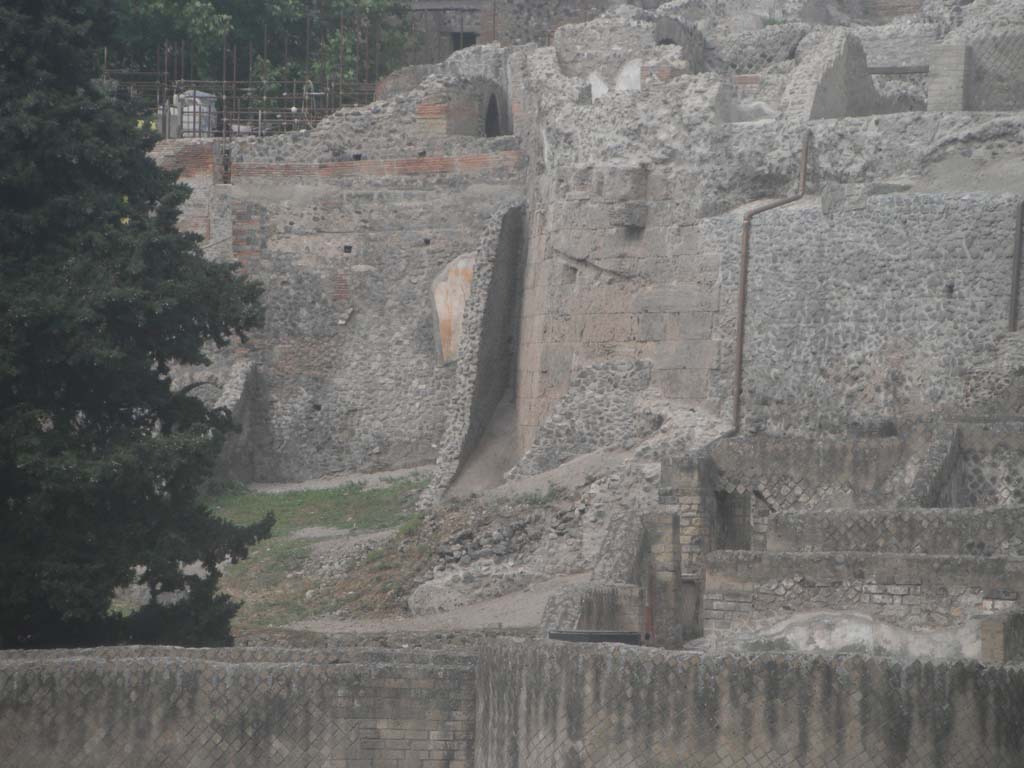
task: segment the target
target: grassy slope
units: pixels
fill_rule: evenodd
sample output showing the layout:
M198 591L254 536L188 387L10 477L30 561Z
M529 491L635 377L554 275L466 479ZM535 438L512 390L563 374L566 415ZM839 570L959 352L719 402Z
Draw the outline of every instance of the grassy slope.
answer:
M381 488L365 489L358 485L347 485L336 489L292 492L279 494L233 493L217 497L210 502L215 513L233 522L248 523L259 519L267 512L273 512L277 519L271 538L254 547L248 559L225 569L221 588L244 603L234 622L235 630L243 632L273 627L339 610L371 607L397 609L401 604L386 599L392 570L419 567L418 558L408 558L397 550L399 543L391 542L368 554L363 565L352 576L325 580L304 569L316 539L289 538L296 531L312 527L348 531L366 531L400 527L400 536L413 534L418 524L414 511L415 491L422 487L422 481L402 480Z

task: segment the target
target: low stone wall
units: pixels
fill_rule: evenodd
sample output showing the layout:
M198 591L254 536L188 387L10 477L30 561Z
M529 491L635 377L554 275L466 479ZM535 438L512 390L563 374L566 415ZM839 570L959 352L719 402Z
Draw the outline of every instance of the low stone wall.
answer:
M718 441L708 451L717 471L712 481L716 490L728 493L756 493L776 512L832 506L879 505L886 500L903 496L909 491L909 479L905 470L911 450L906 440L895 437L840 439L826 437L814 439L795 437L754 436Z
M1024 561L1013 559L845 552L803 553L766 553L723 551L707 555L704 627L707 634L751 633L766 630L801 613L848 611L877 619L898 627L921 630L962 625L972 617L1015 606L1024 590Z
M1024 505L1024 487L1019 480L1024 469L1024 432L1019 424L1011 421L995 420L991 424L963 425L959 466L953 480L954 487L952 494L961 506Z
M924 554L981 556L998 555L1024 557L1024 508L1009 508L854 510L831 510L819 513L783 513L772 518L769 526L768 549L775 551L831 551L912 552Z
M119 648L76 651L0 653L0 763L19 768L143 768L150 766L219 766L241 768L272 766L330 766L334 768L461 768L471 764L474 727L474 669L472 656L425 651L300 651L288 649L228 649Z
M500 640L485 645L478 668L476 765L488 768L664 766L685 764L689 768L763 767L800 765L809 768L851 768L855 766L1007 768L1024 763L1024 734L1020 728L1024 704L1024 669L1015 666L987 668L977 664L907 663L889 659L774 654L718 656L666 652L620 646L592 646Z

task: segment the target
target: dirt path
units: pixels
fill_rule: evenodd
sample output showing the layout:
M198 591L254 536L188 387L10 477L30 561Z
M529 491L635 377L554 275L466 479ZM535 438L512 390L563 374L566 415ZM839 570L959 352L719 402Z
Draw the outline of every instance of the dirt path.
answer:
M383 487L401 479L411 478L417 476L429 477L434 470L434 464L410 468L372 473L339 473L308 481L284 483L250 483L247 488L258 493L283 493L299 491L331 489L350 484L357 483L368 489Z
M417 617L401 617L367 620L311 619L289 624L286 629L311 631L326 634L333 634L393 631L430 631L445 630L536 627L540 624L544 608L549 598L565 587L586 582L590 574L567 575L532 584L528 590L512 593L493 599L458 608L449 612Z

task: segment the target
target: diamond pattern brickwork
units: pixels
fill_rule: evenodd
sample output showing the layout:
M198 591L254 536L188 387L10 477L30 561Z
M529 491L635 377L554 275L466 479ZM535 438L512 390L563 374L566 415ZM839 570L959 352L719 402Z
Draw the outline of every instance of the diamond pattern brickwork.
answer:
M811 513L785 512L771 519L768 539L770 549L778 551L854 551L977 556L1024 556L1024 507L991 507L961 509L829 510Z

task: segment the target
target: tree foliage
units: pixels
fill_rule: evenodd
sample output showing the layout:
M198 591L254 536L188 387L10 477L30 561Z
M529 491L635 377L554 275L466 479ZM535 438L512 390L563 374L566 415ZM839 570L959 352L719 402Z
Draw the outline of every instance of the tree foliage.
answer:
M237 64L238 79L299 79L335 76L340 52L340 17L346 17L347 76L355 76L356 45L377 47L380 69L385 72L399 64L408 38L408 2L401 0L114 0L116 27L109 51L118 67L157 70L157 48L165 43L188 42L187 79L233 79L236 63L230 60L228 72L224 72L223 46L235 47L241 57ZM250 71L248 56L251 49L260 66Z
M179 233L175 224L188 189L146 156L156 138L141 128L133 105L105 98L93 85L97 46L111 34L111 14L104 0L7 0L0 8L0 221L0 647L163 638L170 629L181 642L225 642L236 605L216 592L217 566L227 558L245 557L249 544L268 534L273 519L243 528L212 517L199 493L230 424L230 415L170 386L171 365L208 363L203 347L223 345L261 323L260 287L236 273L234 266L204 260L197 236ZM127 619L112 618L109 611L114 590L140 580L151 588L152 606ZM185 589L189 598L169 609L176 623L161 621L157 596ZM184 575L181 564L201 562L208 575Z

